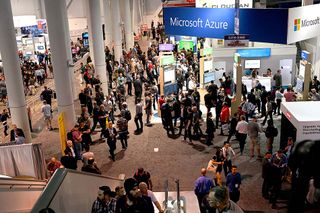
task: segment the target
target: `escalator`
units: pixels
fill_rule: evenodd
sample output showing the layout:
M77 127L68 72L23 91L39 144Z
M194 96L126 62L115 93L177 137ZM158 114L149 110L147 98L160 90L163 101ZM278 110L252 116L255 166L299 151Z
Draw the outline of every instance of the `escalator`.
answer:
M31 211L33 213L37 213L43 209L50 208L56 212L62 213L67 212L91 212L92 203L93 203L97 196L98 188L101 186L106 185L110 187L111 189L115 189L115 187L123 185L123 180L121 179L81 172L73 170L63 169L58 169L54 174L43 191L41 195L37 201L34 205Z

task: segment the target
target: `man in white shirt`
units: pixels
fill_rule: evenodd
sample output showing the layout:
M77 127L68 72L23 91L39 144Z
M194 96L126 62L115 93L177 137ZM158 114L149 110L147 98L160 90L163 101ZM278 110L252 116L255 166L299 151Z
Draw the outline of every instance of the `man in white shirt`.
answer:
M51 130L53 130L51 122L52 118L52 113L51 106L49 104L48 105L46 101L43 101L43 106L41 108L41 112L43 113L45 122L46 122L47 129L50 131Z
M162 209L160 204L154 194L151 190L148 190L148 187L146 183L145 182L141 182L139 185L140 193L141 191L142 195L144 195L150 197L152 201L159 211L159 213L164 213L164 210Z
M228 173L231 172L232 164L232 157L235 156L235 152L234 151L231 147L229 142L225 141L227 142L224 142L224 146L222 148L222 153L224 160L224 161L223 167L224 171L226 177Z
M248 130L248 123L244 120L246 120L246 118L243 114L240 118L240 120L237 124L236 128L237 134L237 139L239 140L240 150L241 156L243 153L244 147L247 136Z

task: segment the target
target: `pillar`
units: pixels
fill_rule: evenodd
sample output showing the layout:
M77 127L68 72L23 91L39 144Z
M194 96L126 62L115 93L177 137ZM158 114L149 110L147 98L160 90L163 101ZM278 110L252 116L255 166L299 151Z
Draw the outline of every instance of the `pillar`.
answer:
M110 0L103 0L104 11L105 29L105 45L109 47L110 50L112 50L112 43L113 39L112 34L112 23L111 8L111 4Z
M67 57L69 64L73 64L72 52L71 51L71 46L70 42L71 42L70 34L67 11L67 6L66 6L62 8L63 18L63 19L67 21L64 22L65 26L66 43ZM73 66L69 66L69 71L68 73L70 74L71 86L73 98L73 100L75 100L79 97L78 96L76 88L76 82L77 84L75 77L74 70Z
M308 100L310 85L310 83L312 79L311 72L312 72L311 69L311 65L308 61L305 65L305 74L304 79L303 96L303 101L307 101Z
M54 74L54 79L57 96L58 105L58 109L59 113L64 113L64 118L66 131L71 130L75 124L76 120L73 98L69 68L68 55L67 51L69 51L66 46L67 39L66 36L66 24L67 20L65 19L64 12L66 5L65 0L45 0L45 5L48 27L49 36L50 40L50 45L52 53L52 59Z
M17 52L18 52L14 27L12 10L10 0L2 0L0 4L0 27L4 30L0 30L0 49L2 58L7 91L12 120L12 123L17 125L17 127L23 129L27 143L31 143L31 134L28 120L24 90L22 79Z
M113 21L113 31L114 47L114 51L115 61L119 61L120 63L120 59L122 55L122 41L121 24L120 11L119 4L119 0L111 0L111 5Z
M132 48L134 44L134 40L132 31L132 27L131 14L130 5L127 0L122 0L122 6L123 6L125 10L124 18L123 22L124 21L125 34L126 50L129 51L131 47Z
M140 11L139 7L140 1L138 0L131 0L133 1L132 8L132 14L133 26L132 24L133 28L133 31L137 34L141 33L138 31L140 26L139 27L140 19Z
M89 12L88 16L89 18L88 22L91 30L91 34L88 36L92 38L92 45L91 43L94 59L95 70L101 82L101 87L104 94L104 95L108 95L108 87L107 76L105 58L104 46L103 37L100 6L100 0L88 0L89 4Z

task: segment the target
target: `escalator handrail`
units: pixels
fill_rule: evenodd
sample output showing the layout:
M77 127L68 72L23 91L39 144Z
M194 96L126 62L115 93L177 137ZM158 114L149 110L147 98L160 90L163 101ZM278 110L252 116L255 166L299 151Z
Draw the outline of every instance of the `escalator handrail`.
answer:
M78 171L69 169L62 168L58 168L55 172L41 194L39 198L32 209L31 213L37 213L41 210L49 207L58 190L63 182L68 173L72 173L91 176L95 176L101 178L123 181L122 179L106 176L91 173L83 172Z

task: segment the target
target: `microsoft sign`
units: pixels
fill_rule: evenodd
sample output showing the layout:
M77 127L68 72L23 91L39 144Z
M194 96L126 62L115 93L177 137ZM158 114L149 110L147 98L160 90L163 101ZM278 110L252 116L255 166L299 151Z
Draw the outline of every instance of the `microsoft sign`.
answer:
M320 8L320 4L315 4L317 5L303 6L304 7L291 8L289 9L288 18L288 29L287 42L288 44L303 40L305 40L320 35L320 18L319 14Z

